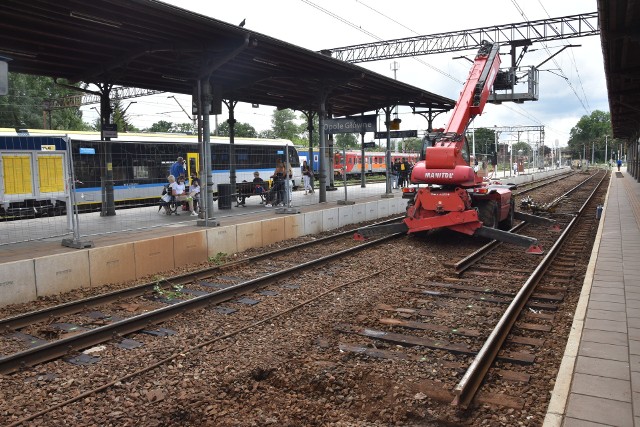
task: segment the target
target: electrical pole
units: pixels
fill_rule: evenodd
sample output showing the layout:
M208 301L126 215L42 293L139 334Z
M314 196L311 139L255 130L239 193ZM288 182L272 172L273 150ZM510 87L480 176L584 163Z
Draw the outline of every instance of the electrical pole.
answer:
M399 65L397 61L393 61L393 62L390 67L394 74L394 80L397 80L397 70L399 69ZM394 142L395 149L394 150L395 153L398 153L398 142L396 139ZM398 119L398 105L395 106L395 111L394 116L395 114L395 119Z

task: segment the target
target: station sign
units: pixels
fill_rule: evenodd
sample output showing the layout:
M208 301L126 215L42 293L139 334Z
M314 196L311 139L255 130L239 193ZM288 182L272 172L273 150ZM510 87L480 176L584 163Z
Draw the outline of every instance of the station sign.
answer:
M390 134L390 138L406 138L417 137L417 130L407 130L403 131L390 131L389 134ZM375 132L374 137L374 139L386 139L387 137L387 132Z
M377 115L367 115L363 116L359 116L347 118L324 119L324 131L329 134L354 133L358 133L375 132L377 129Z
M113 123L111 124L106 124L102 125L102 137L107 138L116 138L118 137L117 128L117 124Z
M367 142L362 144L363 148L375 148L376 145L375 142Z

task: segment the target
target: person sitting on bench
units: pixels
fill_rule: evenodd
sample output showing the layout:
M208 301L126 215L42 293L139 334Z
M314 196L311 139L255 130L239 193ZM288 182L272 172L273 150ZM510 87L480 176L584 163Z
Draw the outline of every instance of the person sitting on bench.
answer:
M254 193L258 195L260 195L261 199L260 205L264 202L264 193L265 195L264 181L259 175L259 171L255 171L257 172L254 172L254 177L253 182L255 187L254 189Z
M253 174L254 178L251 186L249 191L248 185L243 184L247 181L243 181L242 189L239 193L238 198L238 206L245 205L246 198L254 194L260 196L261 200L260 204L264 204L264 194L265 196L264 182L262 178L260 178L258 170Z
M187 200L187 196L185 193L184 177L179 176L177 182L175 177L173 175L169 175L167 179L169 183L168 190L171 196L173 196L176 202L181 202L188 201L189 209L193 215L193 200ZM171 215L172 213L169 206L164 206L167 215Z

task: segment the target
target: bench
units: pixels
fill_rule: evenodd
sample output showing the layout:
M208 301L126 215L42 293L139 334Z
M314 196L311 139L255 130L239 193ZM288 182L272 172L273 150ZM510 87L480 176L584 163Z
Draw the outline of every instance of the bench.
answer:
M236 201L236 207L245 206L245 199L252 196L260 196L262 205L265 201L270 188L270 181L266 181L262 183L262 188L265 190L261 193L256 193L256 184L252 182L246 182L236 183L236 191L235 195Z

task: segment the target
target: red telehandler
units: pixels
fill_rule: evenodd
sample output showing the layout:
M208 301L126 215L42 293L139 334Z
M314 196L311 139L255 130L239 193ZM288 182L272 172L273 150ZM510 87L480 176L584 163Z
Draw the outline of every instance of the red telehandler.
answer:
M421 232L445 227L467 235L480 236L528 247L527 253L542 253L535 239L507 232L512 226L514 218L540 223L551 223L547 219L516 212L511 190L515 185L504 185L495 181L485 181L477 175L470 163L468 144L464 135L467 128L474 117L481 114L494 84L500 73L499 46L484 41L476 56L468 78L444 131L426 135L423 159L414 166L411 175L411 184L427 184L423 187L413 188L403 194L403 198L410 198L404 223L394 226L385 226L387 231L405 230L409 233ZM357 230L360 236L377 234L375 230L365 229ZM499 82L509 81L509 76L500 75Z

